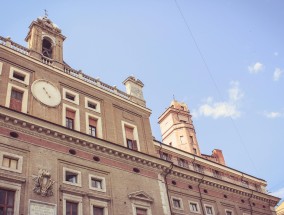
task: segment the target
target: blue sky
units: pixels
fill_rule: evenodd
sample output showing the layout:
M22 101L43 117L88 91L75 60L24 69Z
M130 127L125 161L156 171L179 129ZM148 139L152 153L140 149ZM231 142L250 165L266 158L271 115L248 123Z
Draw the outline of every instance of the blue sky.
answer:
M215 148L222 149L228 166L267 180L268 190L284 198L283 154L284 150L284 102L283 98L284 84L284 38L283 13L284 1L280 0L224 0L208 1L176 0L184 16L184 20L174 0L136 0L72 1L16 1L1 2L1 8L0 29L0 36L10 36L15 42L25 45L24 39L28 31L28 27L32 20L44 15L44 9L48 10L49 18L60 27L67 38L64 44L64 60L75 69L80 69L85 73L124 90L122 81L130 75L134 75L145 83L144 94L148 106L152 111L151 121L153 134L157 139L161 139L158 123L158 118L169 105L174 95L176 99L187 103L192 114L199 144L203 153L208 154Z

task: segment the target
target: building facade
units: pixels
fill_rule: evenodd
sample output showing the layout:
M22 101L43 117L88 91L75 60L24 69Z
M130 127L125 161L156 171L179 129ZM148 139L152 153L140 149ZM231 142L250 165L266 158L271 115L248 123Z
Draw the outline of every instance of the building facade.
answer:
M27 37L28 49L14 42L9 38L0 37L0 214L7 215L56 215L168 215L179 214L230 215L245 215L252 214L267 215L276 214L274 208L280 199L269 195L266 191L266 181L226 166L222 150L214 149L211 155L204 155L200 151L190 113L186 104L174 100L159 119L162 135L162 142L153 138L149 119L151 112L147 107L143 95L143 83L131 75L123 82L126 87L126 93L120 90L70 67L63 59L63 45L66 38L58 27L47 17L37 19L31 23Z

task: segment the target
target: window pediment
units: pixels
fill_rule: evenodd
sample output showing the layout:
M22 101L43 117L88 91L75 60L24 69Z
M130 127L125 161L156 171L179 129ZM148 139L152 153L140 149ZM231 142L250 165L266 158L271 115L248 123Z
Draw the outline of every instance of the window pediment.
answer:
M146 193L143 191L139 191L137 192L131 193L128 195L129 199L139 200L141 201L145 201L150 203L154 202L154 199Z

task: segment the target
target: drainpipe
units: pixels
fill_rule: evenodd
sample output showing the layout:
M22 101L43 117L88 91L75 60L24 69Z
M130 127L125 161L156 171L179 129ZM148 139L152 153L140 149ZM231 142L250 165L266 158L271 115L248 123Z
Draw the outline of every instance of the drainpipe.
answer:
M251 215L253 214L253 209L251 203L251 201L250 201L253 195L253 189L252 192L249 199L248 199L251 211L251 213L250 211Z
M167 177L169 173L170 173L173 168L173 163L172 161L170 162L171 164L170 168L168 172L163 171L163 173L167 173L164 175L164 180L166 188L167 194L168 204L169 202L170 215L172 215L172 210L171 203L170 199L168 186L167 181ZM161 141L160 143L159 156L161 155L162 145Z
M169 173L170 173L173 167L173 162L171 162L171 165L169 171L165 174L164 179L166 187L167 192L167 196L170 210L170 215L174 214L172 212L172 210L171 203L169 193L167 181L167 177Z
M201 183L202 183L205 176L204 173L200 173L203 175L201 180L200 181L198 185L199 192L201 205L202 213L205 214L203 206L203 200L200 187ZM194 158L194 159L192 163L193 163L194 165L195 161L196 156L194 155L193 154Z

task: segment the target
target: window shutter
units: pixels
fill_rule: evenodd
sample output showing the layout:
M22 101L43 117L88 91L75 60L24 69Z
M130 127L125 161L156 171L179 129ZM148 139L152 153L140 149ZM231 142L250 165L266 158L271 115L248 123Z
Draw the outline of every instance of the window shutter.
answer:
M75 111L74 111L67 109L66 110L66 117L68 118L75 119Z
M135 140L132 141L133 150L139 151L138 150L137 141Z
M133 132L133 128L127 127L125 127L126 139L134 140Z
M136 214L139 215L147 215L147 210L146 209L142 209L136 208Z
M22 107L22 101L23 93L12 89L11 94L10 104L10 108L18 111L21 111Z
M90 126L97 127L97 120L93 118L89 118L89 124Z
M9 163L10 159L6 157L3 157L2 166L7 167L9 167Z
M11 159L11 161L10 168L14 169L18 169L17 168L18 161L15 159Z
M96 215L104 215L104 214L103 211L104 213L104 208L94 207L93 208L93 214Z

